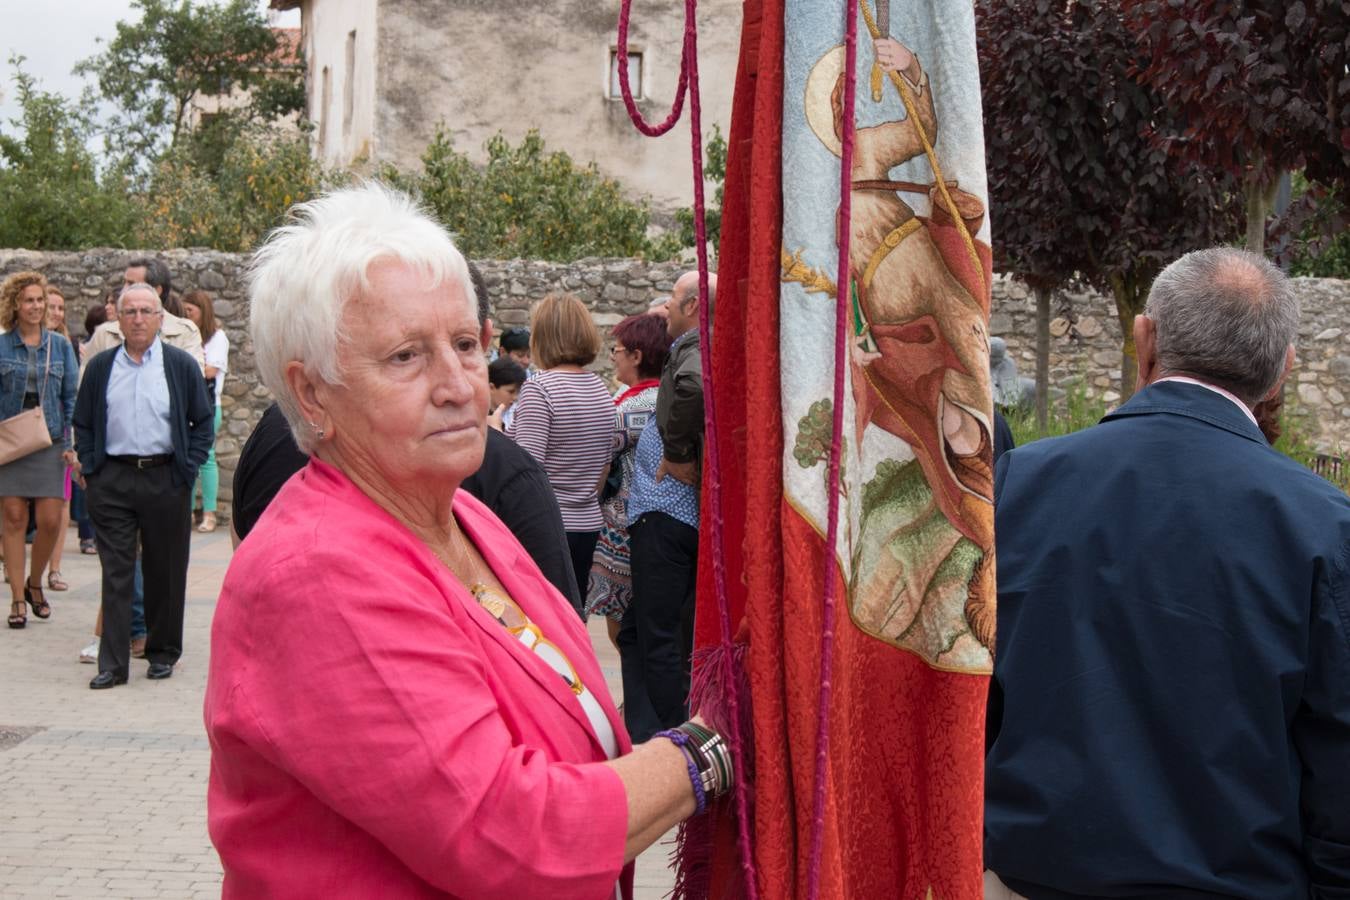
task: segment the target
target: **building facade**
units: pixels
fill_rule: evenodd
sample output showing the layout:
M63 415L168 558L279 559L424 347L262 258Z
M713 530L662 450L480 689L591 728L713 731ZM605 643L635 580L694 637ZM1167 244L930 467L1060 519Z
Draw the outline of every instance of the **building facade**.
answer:
M421 154L443 122L456 148L481 162L484 142L500 131L514 145L531 129L539 130L549 150L565 150L579 163L595 162L602 173L620 181L632 196L647 196L659 210L692 204L692 170L687 119L662 138L646 138L631 125L620 97L617 76L617 0L556 0L536 5L515 0L272 0L272 8L301 10L301 45L306 63L309 118L315 123L315 151L326 164L361 169L386 161L406 170L418 168ZM684 26L683 2L635 2L626 64L638 103L648 120L663 119L670 106L678 83ZM704 140L717 124L727 134L741 24L741 4L735 0L705 0L699 6L699 62Z

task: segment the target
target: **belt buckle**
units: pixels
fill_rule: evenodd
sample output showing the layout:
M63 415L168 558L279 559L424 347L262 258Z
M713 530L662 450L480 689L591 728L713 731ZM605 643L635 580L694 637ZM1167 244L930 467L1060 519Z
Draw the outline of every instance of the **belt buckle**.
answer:
M146 457L138 457L136 463L137 470L142 470L149 467L150 459Z

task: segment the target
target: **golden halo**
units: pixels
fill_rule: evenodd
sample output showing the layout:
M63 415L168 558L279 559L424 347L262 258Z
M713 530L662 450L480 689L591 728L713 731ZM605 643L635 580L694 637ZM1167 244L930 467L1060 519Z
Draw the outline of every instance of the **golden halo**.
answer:
M842 145L835 132L834 111L831 98L844 65L845 49L841 44L825 53L810 72L805 88L804 109L808 125L825 146L837 157L842 155Z

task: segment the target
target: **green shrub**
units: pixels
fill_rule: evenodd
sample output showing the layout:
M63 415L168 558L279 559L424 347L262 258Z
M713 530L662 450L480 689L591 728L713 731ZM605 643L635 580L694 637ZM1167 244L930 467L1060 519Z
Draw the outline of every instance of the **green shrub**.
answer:
M198 246L241 253L252 249L269 230L280 223L291 204L307 200L341 179L337 174L325 171L311 156L305 134L278 134L258 127L241 130L226 144L212 172L195 157L190 145L168 152L155 166L150 189L138 197L140 212L136 237L141 247L175 247Z
M712 181L716 185L710 203L705 202L705 226L706 238L714 254L719 246L723 203L724 199L727 156L727 145L718 125L714 124L712 136L705 147L704 160L704 176L706 181ZM696 242L696 232L693 208L685 208L676 211L675 215L679 230L674 239L678 241L676 248L693 247Z
M1010 408L1002 410L1012 432L1016 447L1043 437L1055 437L1096 425L1106 413L1106 403L1098 398L1089 394L1085 383L1081 378L1071 381L1063 397L1051 402L1047 419L1047 427L1044 434L1040 433L1036 424L1034 408L1030 406Z
M594 164L579 167L565 151L547 152L539 132L532 130L515 146L499 133L485 143L488 161L480 167L454 148L448 132L442 124L422 156L422 172L410 175L387 166L380 173L384 179L419 194L434 214L456 236L459 247L470 257L523 258L566 261L588 256L629 256L668 257L674 249L670 241L650 241L646 235L650 217L647 203L627 200L617 182L601 175Z

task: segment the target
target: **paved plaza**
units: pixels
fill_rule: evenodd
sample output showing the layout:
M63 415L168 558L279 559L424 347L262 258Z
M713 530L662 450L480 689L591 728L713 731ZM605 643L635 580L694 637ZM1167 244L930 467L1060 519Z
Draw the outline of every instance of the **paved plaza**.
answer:
M133 660L130 683L107 691L92 692L86 685L98 667L77 662L78 650L89 642L99 602L100 568L96 557L80 555L74 529L67 532L62 570L71 590L47 593L54 615L44 622L31 617L24 631L0 630L0 866L0 898L214 898L220 896L221 866L206 834L205 797L210 755L201 715L209 648L209 628L217 594L232 552L227 530L194 535L188 585L184 656L168 681L147 682L143 660ZM670 847L659 843L639 859L637 897L654 900L669 893L674 877L664 866ZM601 620L592 620L590 632L612 692L619 698L619 664Z

